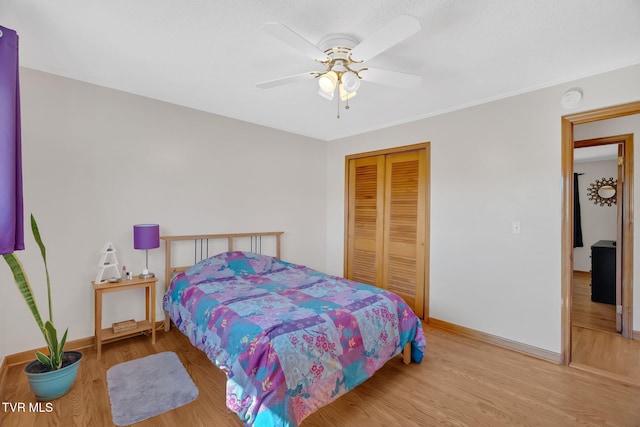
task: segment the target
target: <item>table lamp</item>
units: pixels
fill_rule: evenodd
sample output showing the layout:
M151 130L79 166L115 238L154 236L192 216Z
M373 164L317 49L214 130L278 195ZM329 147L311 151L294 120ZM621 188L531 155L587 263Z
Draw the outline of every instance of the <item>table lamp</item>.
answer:
M144 249L146 252L146 261L145 268L138 278L148 278L155 277L154 273L149 272L148 265L148 250L160 247L159 230L159 224L138 224L134 226L134 249Z

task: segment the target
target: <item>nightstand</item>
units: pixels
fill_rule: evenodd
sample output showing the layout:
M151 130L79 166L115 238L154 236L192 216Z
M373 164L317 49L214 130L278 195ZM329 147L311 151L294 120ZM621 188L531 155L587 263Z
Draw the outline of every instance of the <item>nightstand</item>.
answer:
M156 286L157 278L153 277L151 278L135 278L131 280L124 280L114 283L109 282L101 284L92 283L94 289L95 305L94 304L95 316L94 324L95 332L95 342L97 353L97 359L101 360L101 350L102 344L133 336L151 330L152 344L155 344L156 337L155 330L155 314ZM145 288L146 312L146 320L138 321L135 328L129 329L118 333L114 333L113 328L102 328L102 297L104 293L124 291L138 288Z

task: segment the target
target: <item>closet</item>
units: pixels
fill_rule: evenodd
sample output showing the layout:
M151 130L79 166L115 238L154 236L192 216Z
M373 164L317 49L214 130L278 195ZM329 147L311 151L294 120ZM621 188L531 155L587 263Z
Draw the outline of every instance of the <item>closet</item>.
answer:
M428 157L429 145L425 143L394 149L348 156L346 160L346 224L345 277L389 290L401 296L420 318L425 318L426 312L428 253L427 237L428 229Z

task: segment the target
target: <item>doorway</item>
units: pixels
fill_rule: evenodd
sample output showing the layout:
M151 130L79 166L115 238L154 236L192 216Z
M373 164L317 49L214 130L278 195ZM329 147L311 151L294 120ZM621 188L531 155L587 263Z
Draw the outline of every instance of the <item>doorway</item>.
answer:
M574 210L573 206L574 196L573 182L574 164L574 125L583 124L626 116L640 114L640 101L628 104L564 116L562 120L562 163L563 185L562 206L563 210L562 221L562 288L562 363L566 365L570 364L572 360L572 303L574 261L573 254ZM622 212L622 239L624 243L620 255L622 266L621 276L622 290L625 294L622 302L627 301L627 305L622 307L623 333L626 338L631 338L633 331L631 304L633 297L633 167L633 144L630 143L623 161L623 179L625 183L622 189L622 196L628 208Z
M625 152L633 153L633 133L574 141L574 234L572 300L572 334L585 328L604 332L617 333L623 331L623 327L632 329L629 319L622 319L632 313L632 301L626 299L629 291L622 292L622 250L624 246L623 233L624 218L630 217L630 207L624 197L624 187L634 185L624 179ZM573 136L601 135L608 130L596 122L595 126L578 126ZM630 156L626 163L632 168L634 159ZM624 330L624 336L630 336L629 330Z

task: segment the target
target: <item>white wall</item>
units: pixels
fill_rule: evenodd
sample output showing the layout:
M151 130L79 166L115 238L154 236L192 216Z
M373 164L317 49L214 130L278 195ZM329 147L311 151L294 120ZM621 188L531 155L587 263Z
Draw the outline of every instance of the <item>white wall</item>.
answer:
M636 145L640 143L640 114L578 125L574 126L574 139L578 140L625 134L634 134L634 189L633 200L634 228L633 283L633 331L640 331L640 227L636 224L640 224L640 177L637 172L640 162L640 146ZM625 82L623 81L619 84L624 87Z
M587 272L591 271L591 245L600 240L617 240L617 204L601 206L588 198L588 190L591 184L603 178L617 177L617 160L602 160L602 161L582 162L574 164L574 172L582 173L578 180L583 246L574 248L574 270Z
M640 65L632 67L434 117L325 144L309 139L29 70L21 70L26 213L36 213L49 249L57 324L70 326L70 339L93 335L91 281L95 276L100 249L108 239L115 243L123 264L142 267L145 255L132 249L131 225L140 222L158 222L163 234L177 234L274 229L286 230L284 258L337 274L342 274L344 231L344 155L431 140L431 218L430 313L432 317L559 353L561 320L560 258L561 202L560 116L640 99ZM0 356L36 347L43 344L28 312L13 286L2 286L0 293L5 308L0 316ZM104 323L142 315L137 310L142 298L113 298ZM562 110L559 101L565 89L580 85L586 95L578 110ZM41 265L29 236L23 258L34 282L42 285ZM150 264L158 272L163 264L161 249L151 252ZM522 234L511 235L511 221L521 221ZM5 284L11 280L7 269L0 268L0 281ZM639 291L633 303L640 308Z
M319 269L325 268L326 209L326 145L319 141L27 69L21 69L22 119L25 215L34 212L47 247L53 290L55 324L60 328L69 325L69 340L93 336L93 292L89 282L95 279L101 249L108 240L114 243L121 264L139 272L144 264L144 251L133 251L132 225L137 223L158 222L162 235L262 231L283 231L283 258ZM0 298L0 356L39 347L43 341L27 308L15 287L7 266L0 268ZM105 327L115 321L144 316L143 291L106 295L104 321ZM46 311L46 295L43 270L31 232L28 228L25 232L27 251L18 253L29 273L41 310ZM163 278L163 248L150 251L149 267ZM157 313L161 313L162 282L158 287Z
M442 115L329 143L327 185L327 269L333 273L342 273L344 222L344 157L349 154L427 141L431 141L430 317L439 319L558 353L561 349L561 117L571 113L640 100L640 65ZM582 86L585 96L579 108L569 111L560 108L560 98L565 91L574 86ZM522 234L510 234L513 220L521 221Z

